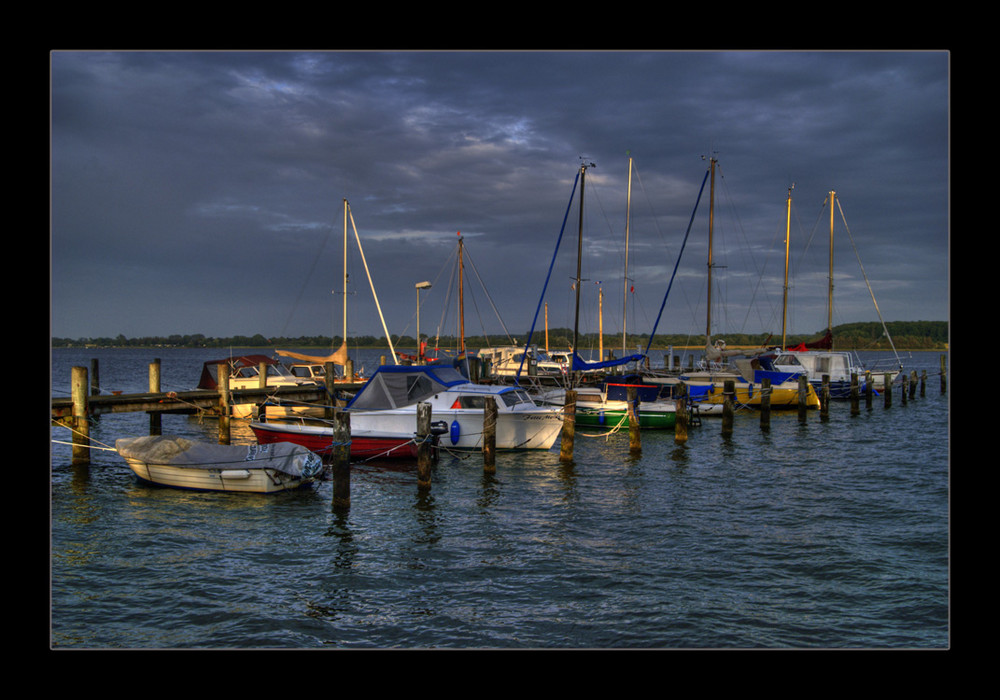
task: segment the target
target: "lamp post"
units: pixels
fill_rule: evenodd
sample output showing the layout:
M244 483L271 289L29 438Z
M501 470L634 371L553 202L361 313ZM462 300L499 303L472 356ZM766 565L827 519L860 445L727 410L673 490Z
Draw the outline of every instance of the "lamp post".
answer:
M433 285L428 281L423 281L415 284L417 298L416 319L416 332L418 359L419 364L423 364L423 354L420 336L419 324L420 312L420 289L429 289Z

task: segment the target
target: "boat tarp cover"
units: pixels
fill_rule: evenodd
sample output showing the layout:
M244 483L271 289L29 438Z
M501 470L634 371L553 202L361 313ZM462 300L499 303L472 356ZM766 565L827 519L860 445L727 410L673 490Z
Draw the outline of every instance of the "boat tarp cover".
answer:
M362 388L346 406L346 410L389 410L414 405L437 393L455 385L467 383L469 380L452 367L431 365L421 366L386 365L378 368Z
M218 389L217 378L217 368L219 364L226 364L233 368L239 368L251 366L255 367L261 364L277 364L277 360L263 355L247 355L210 361L204 363L199 383L197 389L214 390Z
M621 358L604 361L587 362L582 360L574 351L572 361L572 369L575 371L582 371L596 369L600 369L618 366L631 362L638 362L644 359L645 355L640 354L636 354Z
M791 346L785 349L795 351L804 351L812 349L823 349L830 350L833 346L832 334L828 330L824 336L816 340L807 343L803 342L795 346Z
M316 356L304 354L283 350L275 350L276 354L287 357L317 364L324 364L328 362L332 362L341 366L345 365L348 358L348 354L346 342L344 342L339 349L330 355L322 356Z
M178 436L145 436L133 438L124 438L116 440L116 449L123 458L137 460L147 464L194 469L270 469L299 478L309 478L316 475L322 468L321 458L306 448L287 442L266 444L224 445L192 441Z

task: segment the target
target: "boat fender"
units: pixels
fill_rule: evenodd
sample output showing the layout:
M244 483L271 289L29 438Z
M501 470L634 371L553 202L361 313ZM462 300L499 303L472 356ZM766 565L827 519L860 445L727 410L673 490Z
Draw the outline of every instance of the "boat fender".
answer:
M460 431L460 426L457 420L455 420L451 423L450 430L450 438L453 445L457 444L459 442L461 430Z
M251 475L250 471L245 469L237 469L235 470L224 470L220 472L220 478L238 480L248 479Z
M605 413L602 409L599 412L599 424L604 426L605 422Z

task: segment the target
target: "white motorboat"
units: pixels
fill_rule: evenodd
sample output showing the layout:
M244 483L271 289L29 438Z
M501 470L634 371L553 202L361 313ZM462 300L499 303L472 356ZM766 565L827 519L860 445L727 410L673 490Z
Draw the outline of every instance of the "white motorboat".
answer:
M345 408L350 414L352 434L413 434L416 428L417 404L422 402L431 404L431 421L446 421L449 430L440 436L439 448L481 449L483 445L484 410L486 397L493 396L497 407L496 448L502 450L550 449L559 437L563 422L561 408L538 406L523 388L509 386L474 384L452 367L437 364L414 366L381 365Z
M315 386L319 384L314 379L294 376L285 366L275 359L262 355L246 355L205 362L203 366L198 389L218 390L218 365L223 364L229 366L229 389L257 389L261 383L260 368L265 367L266 387L301 386ZM314 406L275 406L266 406L266 418L277 418L301 415L322 415L325 408ZM235 404L232 408L233 417L247 418L252 416L256 407L252 404Z
M288 443L237 445L223 445L199 442L176 436L145 436L116 440L116 449L139 479L145 482L182 489L255 493L269 493L294 489L309 483L322 473L322 458L304 447Z

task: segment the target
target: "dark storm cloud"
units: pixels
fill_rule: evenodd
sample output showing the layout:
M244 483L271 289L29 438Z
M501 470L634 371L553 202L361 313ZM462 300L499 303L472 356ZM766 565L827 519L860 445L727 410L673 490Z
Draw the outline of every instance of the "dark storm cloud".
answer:
M532 320L581 157L598 165L588 172L585 278L606 288L606 330L620 323L628 150L634 157L630 266L640 326L650 322L659 308L710 154L719 157L716 254L729 265L719 271L732 332L774 331L773 301L780 298L786 192L793 183L796 332L811 332L825 325L825 221L817 223L828 190L837 190L851 231L838 233L836 262L839 321L877 320L852 244L856 244L885 320L948 318L948 55L943 53L118 53L56 52L52 56L52 333L72 337L185 333L290 335L339 333L343 199L348 198L390 333L414 332L415 282L441 279L426 296L421 331L438 321L448 273L442 272L461 231L477 268L510 331L525 332ZM702 332L707 201L704 197L660 331ZM351 230L351 333L382 335ZM551 308L563 313L575 262L575 220L572 215L553 281ZM493 333L499 326L481 290L476 303Z

